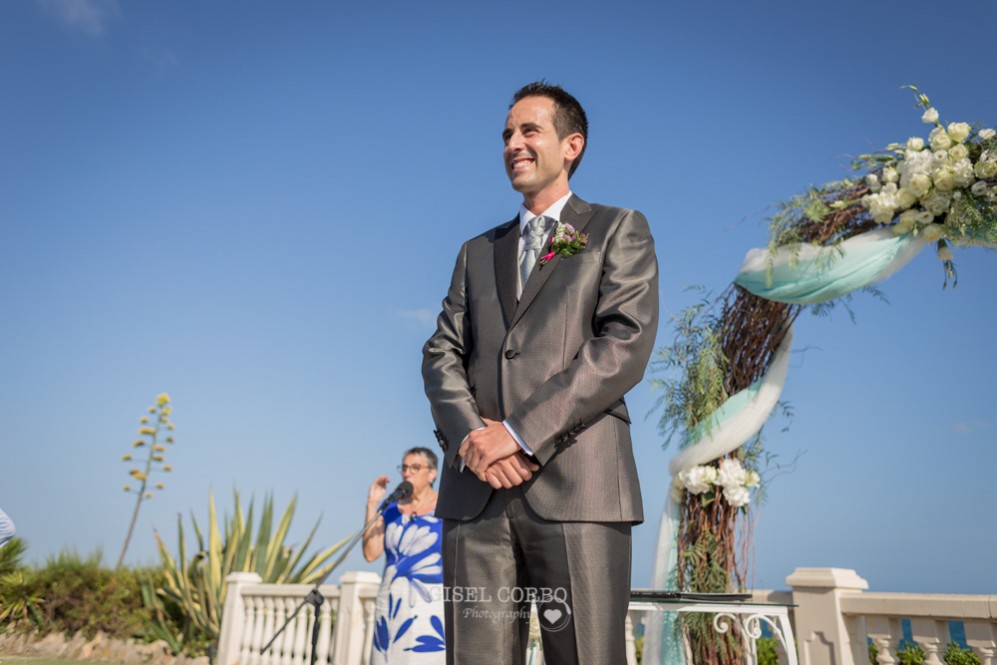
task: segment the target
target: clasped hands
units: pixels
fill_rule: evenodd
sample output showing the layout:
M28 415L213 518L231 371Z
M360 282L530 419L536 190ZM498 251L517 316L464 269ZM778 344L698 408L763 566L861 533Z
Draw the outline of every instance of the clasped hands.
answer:
M471 432L464 441L458 453L463 460L466 468L471 470L480 479L496 489L504 488L508 489L526 482L540 467L529 459L520 446L501 422L483 418L486 427Z

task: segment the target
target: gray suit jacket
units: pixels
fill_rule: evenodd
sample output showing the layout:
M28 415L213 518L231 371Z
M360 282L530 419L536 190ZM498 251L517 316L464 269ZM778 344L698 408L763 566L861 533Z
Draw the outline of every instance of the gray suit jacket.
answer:
M624 394L641 380L653 348L658 320L657 262L647 220L637 211L588 204L572 195L560 219L590 236L586 248L571 257L556 255L548 264L537 263L517 304L518 217L467 242L461 248L436 331L424 346L423 376L445 461L440 468L441 483L436 515L465 521L478 515L494 490L468 470L461 471L457 452L468 432L483 425L482 417L508 422L532 449L541 468L522 488L530 507L543 518L557 521L642 522L643 516L638 478L632 451Z

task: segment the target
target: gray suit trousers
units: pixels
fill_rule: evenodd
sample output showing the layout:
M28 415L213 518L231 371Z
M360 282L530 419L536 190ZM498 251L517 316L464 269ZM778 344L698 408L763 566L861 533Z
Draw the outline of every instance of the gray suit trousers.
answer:
M631 528L629 523L558 522L541 519L523 498L521 488L495 491L481 514L469 521L445 520L443 534L445 605L445 628L448 638L447 665L523 665L527 645L531 601L536 601L546 664L553 665L624 665L626 661L624 628L630 592Z

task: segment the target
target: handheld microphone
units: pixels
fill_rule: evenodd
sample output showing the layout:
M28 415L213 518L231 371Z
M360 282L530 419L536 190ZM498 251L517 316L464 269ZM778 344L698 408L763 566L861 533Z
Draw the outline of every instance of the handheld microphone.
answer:
M382 503L379 510L383 510L390 503L403 500L409 498L413 493L414 489L412 483L407 481L402 481L396 488Z

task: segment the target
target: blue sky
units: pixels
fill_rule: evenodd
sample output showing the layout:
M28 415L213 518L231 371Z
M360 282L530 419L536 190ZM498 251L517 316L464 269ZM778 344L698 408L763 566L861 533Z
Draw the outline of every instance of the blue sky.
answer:
M299 501L294 539L321 517L318 542L330 545L360 526L367 485L381 472L393 476L403 448L434 443L418 366L461 241L514 216L519 202L501 170L501 130L510 95L522 84L542 77L565 86L586 105L591 127L589 147L572 187L584 199L641 209L656 236L666 319L697 299L685 286L725 289L748 249L766 244L770 206L813 183L842 178L850 156L928 132L903 84L916 84L929 94L945 119L997 124L997 89L992 84L992 41L981 27L997 20L993 2L959 0L944 8L929 2L746 3L454 2L129 2L125 0L28 0L0 4L0 396L0 506L14 518L35 562L68 547L116 560L133 506L124 462L141 415L162 390L173 396L176 437L166 489L143 508L128 561L153 563L155 527L173 544L177 513L206 517L208 492L230 508L232 491ZM993 398L996 255L976 249L957 252L960 286L942 291L942 265L928 251L880 287L890 304L858 295L850 317L800 318L785 397L797 413L788 432L771 423L767 448L793 469L770 480L768 502L755 514L753 573L757 588L779 588L796 566L854 567L878 591L997 593ZM647 520L634 535L634 584L647 586L672 450L663 451L652 408L656 397L645 381L629 395ZM354 554L345 569L380 569ZM658 335L661 347L673 336L667 324Z

